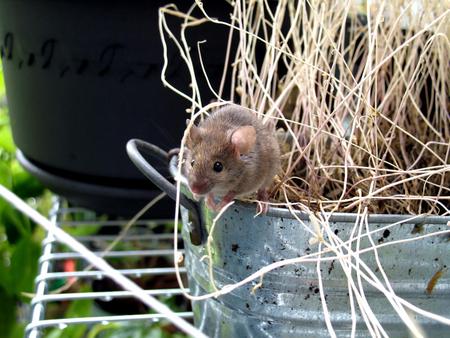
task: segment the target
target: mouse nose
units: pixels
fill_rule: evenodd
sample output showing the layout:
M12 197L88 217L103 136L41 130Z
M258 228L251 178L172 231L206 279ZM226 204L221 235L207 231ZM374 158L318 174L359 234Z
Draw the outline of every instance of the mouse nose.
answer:
M191 191L195 194L200 194L198 195L205 194L207 191L208 185L208 181L204 179L200 179L193 182L190 186Z

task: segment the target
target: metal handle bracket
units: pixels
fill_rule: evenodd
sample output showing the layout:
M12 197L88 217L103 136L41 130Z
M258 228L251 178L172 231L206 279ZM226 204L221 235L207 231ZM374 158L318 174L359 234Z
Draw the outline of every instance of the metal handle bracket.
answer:
M131 160L142 173L154 184L171 198L176 201L177 190L175 186L164 177L146 160L142 154L147 154L165 161L168 163L168 153L155 145L138 139L132 139L127 142L126 149ZM204 243L206 237L205 234L201 210L199 204L192 200L182 193L180 196L180 204L184 207L189 210L191 225L189 230L191 242L194 245L200 245Z

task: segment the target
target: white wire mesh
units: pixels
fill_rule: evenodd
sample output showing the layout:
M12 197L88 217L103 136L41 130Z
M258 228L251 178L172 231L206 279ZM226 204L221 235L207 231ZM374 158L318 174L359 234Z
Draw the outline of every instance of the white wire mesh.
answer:
M170 221L164 220L139 220L124 237L118 246L111 251L104 253L105 248L118 236L113 232L119 232L126 224L127 220L106 220L90 211L77 208L63 208L63 201L55 198L49 218L54 224L65 229L70 232L72 228L77 233L74 237L92 250L96 254L106 259L124 275L130 278L141 279L149 278L160 279L169 283L167 287L159 283L158 287L145 288L146 294L158 297L168 297L181 295L181 290L176 287L175 277L172 282L169 281L174 274L172 259L173 252L171 248L173 241L173 234L165 232L160 232ZM65 283L75 279L87 284L108 279L105 273L94 268L86 269L89 264L81 255L56 242L52 233L47 232L43 243L43 250L39 263L39 271L35 281L35 295L31 302L31 315L30 321L26 328L26 337L35 338L44 336L45 331L53 327L64 329L71 325L82 324L94 325L115 322L136 322L142 320L143 324L166 320L167 316L157 313L137 313L129 308L129 314L112 314L102 311L97 311L90 316L83 317L61 318L52 316L47 309L52 304L69 304L75 300L88 299L98 302L109 303L132 296L131 292L119 289L83 291L75 287L55 293L51 285ZM173 309L174 313L180 317L186 319L192 318L192 312ZM74 269L67 270L64 263L70 261ZM150 267L141 265L147 259L153 262ZM127 268L121 268L123 261ZM159 232L154 232L154 228L159 228ZM180 271L185 275L185 268ZM86 230L90 228L95 230Z

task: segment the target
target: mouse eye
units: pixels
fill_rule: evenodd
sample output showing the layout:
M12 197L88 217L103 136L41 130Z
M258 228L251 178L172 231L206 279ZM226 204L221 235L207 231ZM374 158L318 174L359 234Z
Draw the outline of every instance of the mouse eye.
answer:
M195 162L195 160L192 160L190 164L191 164L192 168L194 166Z
M213 170L216 172L221 172L223 169L223 164L221 162L217 161L214 163Z

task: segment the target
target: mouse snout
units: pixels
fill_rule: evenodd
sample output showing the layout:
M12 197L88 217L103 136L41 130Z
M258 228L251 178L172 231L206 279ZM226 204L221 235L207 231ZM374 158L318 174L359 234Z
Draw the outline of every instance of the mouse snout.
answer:
M207 180L203 178L204 179L199 179L195 181L190 184L190 188L193 193L196 194L200 195L205 194L208 192L208 182Z

